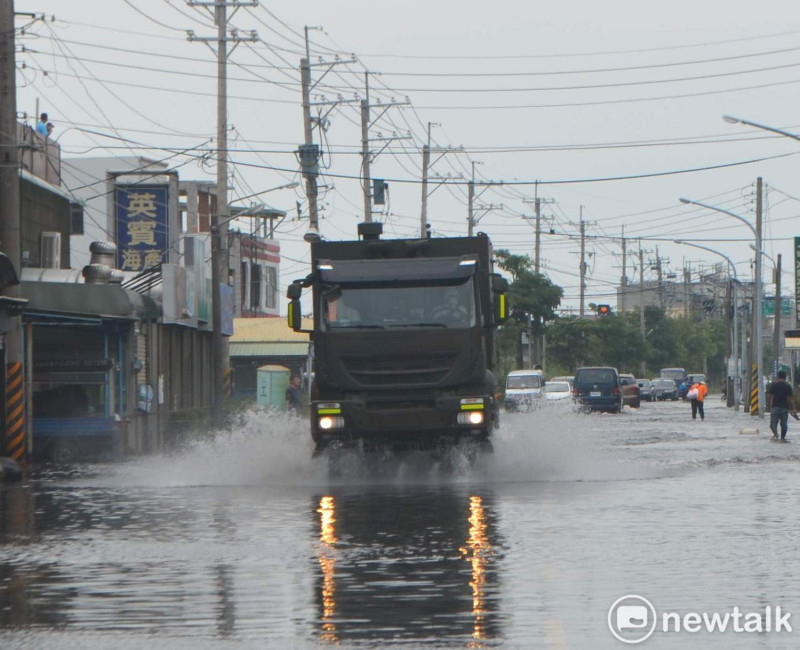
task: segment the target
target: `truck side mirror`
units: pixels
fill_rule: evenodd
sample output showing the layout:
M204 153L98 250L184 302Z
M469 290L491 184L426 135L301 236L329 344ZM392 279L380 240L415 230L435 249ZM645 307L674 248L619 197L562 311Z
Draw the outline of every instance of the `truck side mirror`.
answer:
M288 326L295 331L300 331L302 328L302 315L301 311L300 298L302 291L302 286L301 282L294 281L287 289L287 297L290 301L288 307L287 316Z
M502 324L507 320L508 312L507 292L509 287L508 281L498 274L492 274L491 278L492 282L494 314L494 319L497 324Z

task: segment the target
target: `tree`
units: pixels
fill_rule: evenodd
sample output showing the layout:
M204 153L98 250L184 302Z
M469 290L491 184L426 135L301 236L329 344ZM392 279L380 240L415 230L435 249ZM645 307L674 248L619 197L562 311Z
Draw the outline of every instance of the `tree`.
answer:
M532 261L528 256L513 255L506 250L496 250L495 255L498 266L509 273L512 278L508 293L510 308L509 318L499 333L498 348L501 355L513 353L516 367L522 367L522 333L527 331L529 336L539 337L543 330L543 322L555 319L555 312L563 295L562 289L554 284L544 275L531 271Z

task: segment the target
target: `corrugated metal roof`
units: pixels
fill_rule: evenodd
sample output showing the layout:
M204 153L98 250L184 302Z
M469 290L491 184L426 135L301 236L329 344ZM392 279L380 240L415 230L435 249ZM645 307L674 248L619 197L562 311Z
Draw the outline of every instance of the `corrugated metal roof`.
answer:
M293 341L308 342L309 338L308 333L298 333L289 328L285 317L271 317L267 318L234 318L234 334L229 338L230 343L239 342L288 342ZM303 327L310 330L313 325L312 319L304 319Z
M304 357L308 354L309 345L309 341L285 342L235 342L231 341L229 351L230 357Z

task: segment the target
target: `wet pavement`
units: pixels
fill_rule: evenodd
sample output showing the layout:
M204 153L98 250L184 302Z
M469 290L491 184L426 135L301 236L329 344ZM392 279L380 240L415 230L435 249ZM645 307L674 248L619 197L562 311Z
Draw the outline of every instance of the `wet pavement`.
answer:
M0 486L0 648L311 648L329 645L364 648L406 647L619 648L628 646L614 637L608 623L628 642L655 628L642 648L800 648L800 557L797 544L800 453L800 425L791 420L789 437L797 433L797 444L771 444L766 421L728 409L712 394L705 421L691 421L688 403L647 403L618 415L582 415L557 402L532 413L504 414L492 456L473 468L459 451L439 460L420 455L368 459L352 454L342 459L331 479L325 459L311 459L311 445L303 422L253 414L234 432L168 457L148 458L122 464L43 468L21 485ZM692 613L736 612L752 614L744 632L692 631ZM788 619L794 631L775 631L771 616L777 606L797 617ZM642 621L641 601L626 601L609 611L617 599L633 594L646 598L655 610ZM661 629L667 612L684 627ZM756 427L760 434L739 433Z

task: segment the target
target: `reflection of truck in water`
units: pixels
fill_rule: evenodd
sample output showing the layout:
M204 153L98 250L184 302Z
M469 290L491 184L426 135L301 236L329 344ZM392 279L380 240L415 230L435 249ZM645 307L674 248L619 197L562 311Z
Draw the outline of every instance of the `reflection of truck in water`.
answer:
M488 237L439 238L382 240L380 222L359 224L360 241L318 241L311 244L312 272L306 279L293 281L288 290L290 327L301 332L300 297L303 287L312 288L314 319L311 334L314 352L314 382L311 388L311 433L319 451L333 441L358 445L435 446L465 439L486 442L498 421L495 373L495 328L505 320L507 280L493 272L492 247Z

